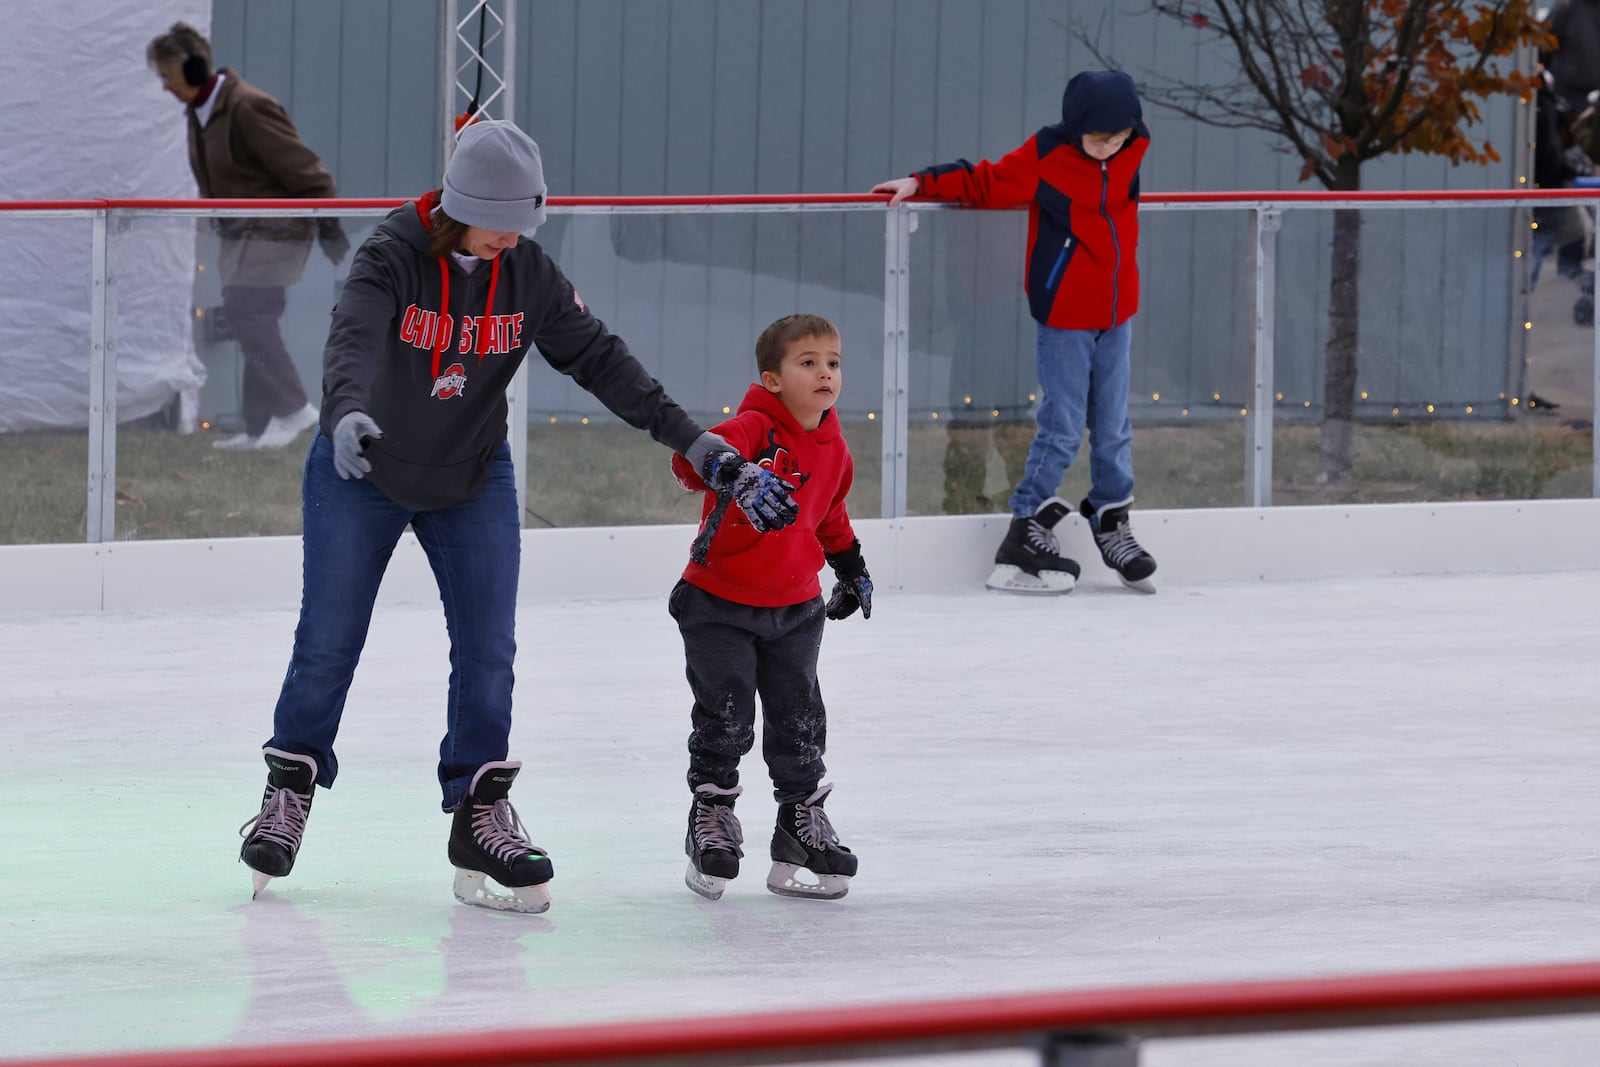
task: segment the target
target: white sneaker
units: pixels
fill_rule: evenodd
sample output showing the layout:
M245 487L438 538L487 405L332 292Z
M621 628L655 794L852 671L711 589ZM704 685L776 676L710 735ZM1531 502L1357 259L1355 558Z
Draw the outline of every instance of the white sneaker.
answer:
M257 446L255 438L246 433L239 433L232 436L212 441L212 448L222 450L254 450Z
M320 418L319 410L310 403L291 415L272 417L259 437L255 439L254 447L258 449L277 449L287 446L301 434L315 426Z

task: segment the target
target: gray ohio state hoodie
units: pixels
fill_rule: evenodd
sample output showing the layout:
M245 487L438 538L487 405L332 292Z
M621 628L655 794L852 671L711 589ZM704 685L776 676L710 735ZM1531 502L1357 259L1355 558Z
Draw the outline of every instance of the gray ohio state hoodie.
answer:
M617 338L590 313L568 279L541 246L528 237L467 273L451 256L429 257L430 217L436 193L396 208L357 252L334 311L324 357L321 429L329 439L341 418L354 410L368 413L384 434L366 446L371 482L394 501L415 511L438 509L469 499L487 481L489 463L507 437L507 389L526 354L534 347L554 369L569 376L623 420L680 454L703 432Z

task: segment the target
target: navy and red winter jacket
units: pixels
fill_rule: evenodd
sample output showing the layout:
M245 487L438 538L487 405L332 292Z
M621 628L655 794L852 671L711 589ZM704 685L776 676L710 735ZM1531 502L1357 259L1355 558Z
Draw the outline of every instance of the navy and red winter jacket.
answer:
M804 602L820 595L819 575L827 555L847 550L857 540L845 504L853 479L853 463L836 414L829 409L815 430L805 431L777 397L758 382L751 384L735 416L711 428L742 456L763 466L796 487L792 497L799 510L796 523L778 530L759 534L737 506L726 507L703 564L691 561L681 576L688 582L722 599L758 607L780 607ZM718 494L709 490L680 453L670 460L673 473L686 490L703 491L702 526L716 507Z
M1133 79L1121 71L1091 71L1075 75L1064 90L1061 123L1045 127L996 163L985 160L973 165L964 159L918 171L919 195L993 208L1028 206L1029 226L1025 285L1033 318L1046 325L1063 329L1104 330L1126 321L1138 310L1139 276L1137 264L1139 169L1150 139ZM1130 128L1135 132L1111 159L1099 162L1082 151L1082 136L1089 132L1115 132Z

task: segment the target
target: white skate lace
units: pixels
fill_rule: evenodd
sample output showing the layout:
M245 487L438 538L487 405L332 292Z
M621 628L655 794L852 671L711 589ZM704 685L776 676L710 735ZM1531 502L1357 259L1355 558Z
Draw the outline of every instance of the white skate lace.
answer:
M1027 525L1026 539L1028 546L1039 555L1058 556L1060 549L1058 539L1051 529L1034 520L1030 519Z
M696 841L701 850L718 849L731 851L742 858L742 827L733 809L727 805L697 803L694 826Z
M838 846L839 840L824 809L818 805L797 804L795 808L795 819L797 835L803 844L822 851Z
M241 837L258 837L286 847L291 853L296 852L303 835L308 813L308 805L302 796L287 788L278 787L273 789L258 815L241 826L239 832Z
M509 800L501 799L490 805L475 804L472 819L472 827L475 840L488 853L501 862L509 865L515 859L540 850L531 844L516 812Z
M1103 555L1113 567L1118 569L1146 553L1135 539L1126 520L1109 530L1097 532L1095 537Z

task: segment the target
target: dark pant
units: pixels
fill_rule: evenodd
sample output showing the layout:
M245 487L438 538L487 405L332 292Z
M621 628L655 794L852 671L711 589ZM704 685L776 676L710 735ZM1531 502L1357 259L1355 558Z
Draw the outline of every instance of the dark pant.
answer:
M332 786L339 766L333 747L351 681L366 638L379 585L395 545L409 522L429 560L439 586L451 648L446 724L438 769L445 811L458 807L475 773L484 763L507 759L511 723L516 593L520 561L520 523L509 445L492 460L490 481L470 500L437 511L411 512L362 479L342 480L334 469L332 444L318 432L307 455L303 484L304 550L302 606L291 660L276 708L270 746L317 759L319 786Z
M282 340L279 321L286 307L285 289L281 288L226 286L222 288L223 308L230 330L240 345L243 361L241 409L246 433L259 437L272 417L289 415L306 407L308 397L292 359Z
M815 791L825 773L826 715L815 670L826 616L822 597L787 607L756 607L730 602L680 580L669 598L669 609L684 639L688 679L694 700L691 716L689 788L709 783L728 790L738 785L738 762L753 746L756 695L762 700L763 752L779 803L804 801Z

